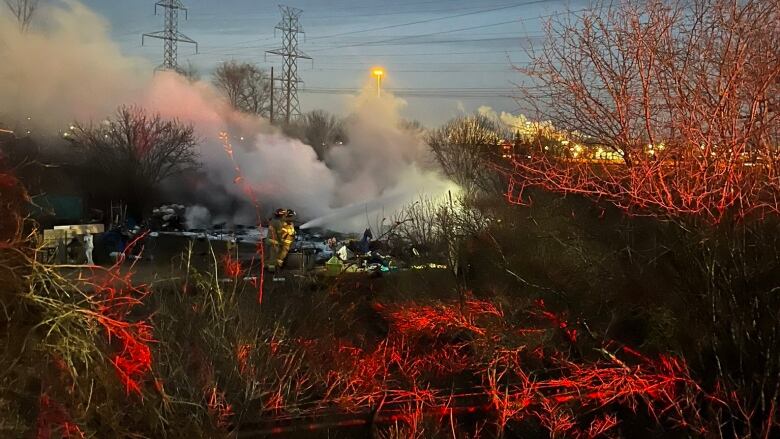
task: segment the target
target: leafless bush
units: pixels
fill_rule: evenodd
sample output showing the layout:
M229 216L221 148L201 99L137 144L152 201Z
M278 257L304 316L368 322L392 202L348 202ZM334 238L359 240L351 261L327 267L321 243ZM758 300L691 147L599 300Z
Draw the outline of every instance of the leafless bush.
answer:
M621 159L613 163L581 157L554 157L540 153L515 161L509 189L520 205L531 202L525 191L530 187L607 202L633 214L658 218L644 222L633 218L626 249L633 250L632 240L643 234L652 237L648 259L632 252L628 268L645 260L679 296L666 299L675 303L679 325L686 325L691 315L707 316L707 324L688 324L687 330L699 335L685 347L689 358L698 358L700 374L730 389L738 410L715 410L713 423L721 434L737 437L769 436L775 427L775 401L780 393L780 366L771 352L778 351L777 296L766 279L778 276L777 246L776 233L780 184L777 176L780 115L775 104L780 88L780 60L777 41L780 22L780 5L774 0L700 0L599 3L583 13L565 15L547 25L548 39L540 50L533 53L530 67L520 70L532 78L533 86L522 90L530 107L541 118L579 136L578 140L590 147L614 151ZM678 328L677 338L686 339L685 331ZM586 261L593 255L583 252Z
M195 148L198 141L195 136L193 127L174 120L164 120L158 115L150 115L141 108L124 106L119 108L115 116L98 125L84 125L76 123L67 138L75 145L82 158L82 166L89 175L91 190L108 189L112 192L105 195L113 200L124 199L136 212L148 207L162 180L199 166L198 154ZM98 178L103 180L102 186L96 189L93 182Z
M440 128L428 133L427 141L445 175L457 183L468 193L479 191L494 193L499 193L503 191L502 181L494 167L500 163L501 156L500 143L502 139L508 138L509 134L499 123L483 115L455 118Z

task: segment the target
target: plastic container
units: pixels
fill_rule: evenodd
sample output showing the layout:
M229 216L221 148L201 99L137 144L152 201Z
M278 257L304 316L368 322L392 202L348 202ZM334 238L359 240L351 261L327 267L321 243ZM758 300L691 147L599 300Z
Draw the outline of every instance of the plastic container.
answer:
M326 276L336 276L340 275L343 269L343 263L338 257L334 256L327 261L325 265L326 269Z

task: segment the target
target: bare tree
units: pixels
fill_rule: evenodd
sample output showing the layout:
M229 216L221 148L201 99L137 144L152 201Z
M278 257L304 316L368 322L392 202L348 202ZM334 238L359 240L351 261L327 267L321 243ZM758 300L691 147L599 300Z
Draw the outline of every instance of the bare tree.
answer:
M270 115L270 105L272 86L269 76L266 71L251 63L241 63L234 61L226 61L219 65L213 75L213 83L225 96L230 104L237 110L251 114L266 116Z
M4 0L7 6L16 18L22 30L26 30L29 26L38 7L39 0Z
M780 163L776 145L780 142L780 113L771 110L771 98L780 94L780 50L776 43L780 35L778 24L780 6L774 0L716 0L631 2L627 0L594 8L578 16L571 14L547 25L549 38L540 51L533 53L530 67L521 70L533 79L535 86L523 89L526 101L541 119L551 120L559 127L579 134L580 141L616 152L625 166L570 160L563 167L542 155L516 163L517 185L533 184L611 199L622 207L643 206L665 214L704 215L716 221L730 214L742 215L758 210L779 211L777 201L780 189L776 182Z
M468 192L479 190L492 192L497 189L497 174L491 165L498 165L501 157L500 142L507 134L503 128L495 121L483 115L475 115L453 119L442 127L429 133L427 141L444 173Z
M134 209L143 210L151 200L153 193L165 179L185 171L198 168L198 155L195 149L197 143L192 126L183 124L177 120L164 120L158 115L149 115L142 108L124 106L119 108L115 116L98 125L86 125L75 124L68 137L84 154L87 169L93 171L93 179L99 177L105 180L105 186L113 186L117 197L122 196L129 203L135 203Z
M344 125L344 121L334 115L321 110L315 110L303 115L292 131L297 131L300 138L314 149L317 154L318 158L323 159L328 149L334 145L341 143L346 143L348 139Z
M399 126L404 130L416 133L424 133L426 130L425 126L421 122L417 120L412 120L404 119L399 122Z

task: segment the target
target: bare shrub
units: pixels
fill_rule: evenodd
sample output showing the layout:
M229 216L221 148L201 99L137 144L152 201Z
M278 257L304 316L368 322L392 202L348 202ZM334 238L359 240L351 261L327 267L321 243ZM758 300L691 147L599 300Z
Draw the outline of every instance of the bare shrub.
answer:
M736 437L769 436L776 427L774 403L780 392L780 367L774 355L764 354L778 350L777 297L767 279L780 275L775 234L780 213L777 146L780 141L780 114L773 106L780 87L780 59L777 46L778 26L765 26L780 20L780 6L773 0L698 0L691 2L634 2L600 3L580 14L567 14L547 25L548 39L523 72L531 77L534 86L524 89L526 101L539 117L576 135L586 148L615 151L620 161L595 160L585 156L547 155L538 150L513 162L509 191L516 204L535 205L529 187L591 198L602 206L613 205L631 214L652 217L645 221L630 216L626 223L630 228L620 240L626 243L627 264L609 276L614 279L625 274L677 293L670 296L655 292L673 312L637 310L660 318L690 359L696 359L698 372L717 389L728 388L728 406L712 407L713 430ZM596 251L581 251L584 263L594 266ZM641 240L645 251L634 251Z

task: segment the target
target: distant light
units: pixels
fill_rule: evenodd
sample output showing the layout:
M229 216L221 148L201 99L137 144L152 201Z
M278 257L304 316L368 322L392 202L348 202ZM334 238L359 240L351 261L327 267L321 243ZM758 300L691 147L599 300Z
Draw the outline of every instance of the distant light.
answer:
M240 136L240 140L243 141L244 139L243 135L241 138Z
M76 127L73 125L72 125L68 128L71 130L75 130Z
M31 116L28 116L27 119L28 121L31 120Z
M383 69L379 68L374 68L372 71L373 76L380 77L382 77L385 73Z

